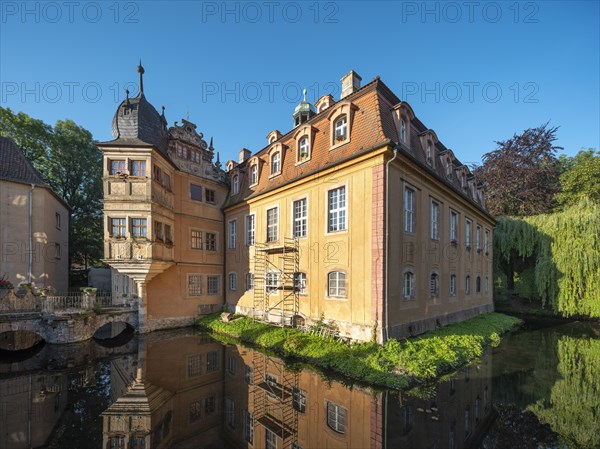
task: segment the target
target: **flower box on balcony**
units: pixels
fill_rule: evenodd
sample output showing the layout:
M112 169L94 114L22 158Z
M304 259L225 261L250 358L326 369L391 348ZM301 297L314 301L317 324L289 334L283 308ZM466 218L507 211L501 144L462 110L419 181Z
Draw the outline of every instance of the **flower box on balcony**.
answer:
M457 246L458 245L458 241L456 239L452 239L451 241L451 245L453 246Z

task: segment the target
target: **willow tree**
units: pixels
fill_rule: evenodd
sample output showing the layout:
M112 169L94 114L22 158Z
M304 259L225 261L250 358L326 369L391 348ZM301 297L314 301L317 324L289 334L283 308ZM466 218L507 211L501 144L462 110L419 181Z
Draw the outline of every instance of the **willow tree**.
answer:
M497 276L506 278L507 286L511 291L516 286L510 281L515 274L520 275L520 282L527 283L534 298L552 307L554 311L565 316L582 315L600 317L600 234L600 205L588 199L584 199L576 205L557 213L521 218L503 218L498 221L494 234L494 260Z

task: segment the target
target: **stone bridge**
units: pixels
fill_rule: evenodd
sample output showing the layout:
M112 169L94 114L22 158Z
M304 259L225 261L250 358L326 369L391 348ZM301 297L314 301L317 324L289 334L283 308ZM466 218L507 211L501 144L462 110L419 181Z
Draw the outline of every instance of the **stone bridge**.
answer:
M119 335L128 325L135 329L138 329L138 312L137 307L122 305L87 303L74 303L70 298L68 307L58 307L58 305L64 306L64 301L54 301L40 300L32 296L24 298L3 298L2 302L4 307L0 310L0 349L9 350L21 350L30 348L42 339L48 343L57 344L80 342L90 339L95 336L102 338L110 338ZM102 332L96 333L103 328Z

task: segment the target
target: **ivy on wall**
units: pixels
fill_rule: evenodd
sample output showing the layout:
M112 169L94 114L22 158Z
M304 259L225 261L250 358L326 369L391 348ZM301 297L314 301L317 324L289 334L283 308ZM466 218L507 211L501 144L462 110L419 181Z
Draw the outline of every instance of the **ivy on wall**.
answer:
M565 316L580 315L600 317L600 205L584 199L576 205L557 213L520 218L500 218L494 232L494 266L499 280L526 297L539 300L545 305L551 306L554 311Z

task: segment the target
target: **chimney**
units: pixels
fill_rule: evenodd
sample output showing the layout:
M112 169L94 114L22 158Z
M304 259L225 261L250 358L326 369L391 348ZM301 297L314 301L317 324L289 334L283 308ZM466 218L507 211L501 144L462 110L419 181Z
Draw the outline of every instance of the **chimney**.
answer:
M341 78L342 89L340 99L342 99L349 95L360 88L360 84L362 79L357 73L352 70L350 72Z
M251 151L245 148L244 148L240 150L239 153L238 163L241 164L250 158L250 157L252 153Z

